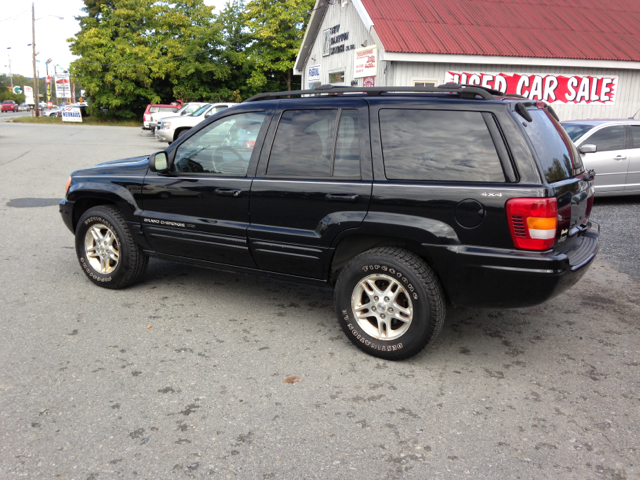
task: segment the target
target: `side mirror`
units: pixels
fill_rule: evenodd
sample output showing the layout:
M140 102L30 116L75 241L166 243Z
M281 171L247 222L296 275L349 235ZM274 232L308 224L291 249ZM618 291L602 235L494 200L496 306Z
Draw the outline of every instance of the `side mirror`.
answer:
M149 158L149 167L152 172L163 173L168 172L168 160L167 156L165 152L158 152L153 154Z
M582 154L591 153L595 153L597 150L597 146L593 144L585 144L580 146L578 150Z

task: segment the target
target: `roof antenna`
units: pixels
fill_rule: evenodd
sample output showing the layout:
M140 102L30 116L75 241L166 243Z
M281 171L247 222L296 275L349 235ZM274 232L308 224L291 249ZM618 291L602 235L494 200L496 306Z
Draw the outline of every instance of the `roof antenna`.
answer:
M635 119L635 117L640 111L640 109L637 109L639 110L635 112L635 114L628 118L631 119Z

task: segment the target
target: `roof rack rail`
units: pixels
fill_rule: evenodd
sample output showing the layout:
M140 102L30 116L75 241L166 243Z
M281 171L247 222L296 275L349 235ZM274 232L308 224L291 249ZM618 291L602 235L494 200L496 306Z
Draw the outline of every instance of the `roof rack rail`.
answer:
M375 87L348 87L328 85L324 85L312 90L302 90L278 92L272 92L259 94L246 99L243 103L265 99L276 98L295 95L314 95L348 93L357 93L366 94L372 96L378 96L384 93L392 93L396 92L411 93L457 93L463 98L475 98L480 97L484 100L490 100L494 99L494 95L504 96L502 92L483 87L468 85L462 85L454 83L448 83L435 87L411 87L397 86Z

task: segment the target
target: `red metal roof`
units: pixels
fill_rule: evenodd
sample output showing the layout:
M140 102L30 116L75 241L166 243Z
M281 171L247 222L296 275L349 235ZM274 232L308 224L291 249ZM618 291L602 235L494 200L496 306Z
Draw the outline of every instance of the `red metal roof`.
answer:
M361 0L386 51L405 53L453 54L628 61L640 61L640 0Z

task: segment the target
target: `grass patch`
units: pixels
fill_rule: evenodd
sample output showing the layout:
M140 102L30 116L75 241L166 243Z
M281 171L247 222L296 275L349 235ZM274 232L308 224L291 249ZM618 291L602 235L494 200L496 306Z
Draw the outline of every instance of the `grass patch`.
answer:
M136 127L140 128L142 125L142 121L132 120L121 120L105 119L91 116L93 117L84 117L82 124L86 125L107 126L115 126ZM80 125L80 123L72 122L63 122L61 117L17 117L7 121L7 122L18 123L43 124L57 124Z

